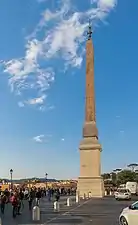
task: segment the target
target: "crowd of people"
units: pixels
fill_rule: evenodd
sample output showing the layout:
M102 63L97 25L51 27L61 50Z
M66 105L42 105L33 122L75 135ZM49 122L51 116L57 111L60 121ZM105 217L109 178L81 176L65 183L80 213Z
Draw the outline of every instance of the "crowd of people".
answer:
M15 218L16 216L21 214L21 209L25 208L24 207L24 202L25 200L28 201L28 210L31 211L33 206L34 205L35 205L39 206L40 202L40 199L44 197L47 197L48 201L51 201L52 199L56 201L59 201L61 195L71 195L75 193L75 190L73 189L57 188L55 189L51 188L45 189L47 188L37 188L33 188L28 189L30 188L23 189L19 188L8 190L7 188L4 192L0 191L0 202L1 214L4 214L5 212L5 205L7 204L11 204L12 206L12 217Z

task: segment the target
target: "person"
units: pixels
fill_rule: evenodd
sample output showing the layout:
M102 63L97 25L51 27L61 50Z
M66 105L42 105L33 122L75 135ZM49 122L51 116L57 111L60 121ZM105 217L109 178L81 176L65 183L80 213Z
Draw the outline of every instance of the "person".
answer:
M48 192L48 200L50 203L51 199L51 189L49 187Z
M32 208L32 205L34 197L34 191L31 189L29 193L29 194L28 198L29 196L28 200L29 206L29 210L33 209Z
M3 193L1 193L1 198L0 196L1 205L0 203L1 209L1 213L4 214L5 210L5 206L7 199L6 195Z
M27 200L29 191L27 190L29 189L25 189L24 194L26 200Z
M24 208L24 204L23 201L24 197L24 193L23 193L22 189L20 189L19 196L19 202L18 213L20 213L21 205L22 207L23 208Z
M46 188L44 188L44 195L46 198Z
M18 208L19 204L17 192L16 192L11 196L12 210L12 215L14 219L18 213Z
M4 194L6 197L7 198L6 203L10 202L9 201L10 193L7 188L6 190L5 188Z
M58 190L56 190L55 195L55 200L58 201L59 201L60 198L60 194Z
M36 205L39 206L41 195L41 191L39 187L36 193Z

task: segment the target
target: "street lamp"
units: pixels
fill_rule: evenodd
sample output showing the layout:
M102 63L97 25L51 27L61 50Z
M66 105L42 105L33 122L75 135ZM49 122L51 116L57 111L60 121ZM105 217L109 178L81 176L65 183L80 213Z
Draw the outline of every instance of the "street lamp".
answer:
M45 173L46 183L46 190L47 188L47 179L48 173Z
M11 183L11 190L13 186L12 183L12 179L13 171L14 170L10 169L10 173Z

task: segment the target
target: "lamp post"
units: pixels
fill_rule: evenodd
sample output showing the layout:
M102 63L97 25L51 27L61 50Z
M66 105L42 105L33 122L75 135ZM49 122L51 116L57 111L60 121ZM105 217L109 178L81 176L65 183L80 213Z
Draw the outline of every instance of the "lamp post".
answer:
M12 179L13 171L14 170L10 169L10 173L11 185L11 190L13 188Z
M47 188L47 179L48 173L45 173L46 185L46 190Z

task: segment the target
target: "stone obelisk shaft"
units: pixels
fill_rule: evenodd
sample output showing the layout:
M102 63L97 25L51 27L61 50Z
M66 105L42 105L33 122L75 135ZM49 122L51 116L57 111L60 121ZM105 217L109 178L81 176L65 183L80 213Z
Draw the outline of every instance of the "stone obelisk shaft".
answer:
M93 40L89 39L86 44L86 93L85 110L85 121L83 129L83 137L91 137L99 139L98 138L98 131L96 125L96 120L95 103L94 85L94 53L92 41Z
M86 122L90 122L92 121L96 122L95 104L94 86L94 56L93 45L91 40L88 40L86 44L86 97L85 114L85 120Z

